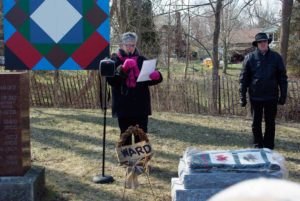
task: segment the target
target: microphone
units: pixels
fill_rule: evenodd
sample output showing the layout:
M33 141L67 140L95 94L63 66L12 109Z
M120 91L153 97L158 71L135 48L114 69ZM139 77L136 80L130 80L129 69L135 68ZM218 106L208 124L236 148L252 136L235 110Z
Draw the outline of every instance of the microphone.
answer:
M108 77L114 77L115 75L116 68L115 65L115 61L112 60L108 58L104 58L106 59L101 60L99 65L99 69L101 74L101 76Z

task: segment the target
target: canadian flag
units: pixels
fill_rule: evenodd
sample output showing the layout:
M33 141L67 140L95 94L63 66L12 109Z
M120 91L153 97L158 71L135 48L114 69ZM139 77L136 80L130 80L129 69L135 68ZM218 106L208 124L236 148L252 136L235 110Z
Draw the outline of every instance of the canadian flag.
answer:
M217 153L212 153L210 154L211 162L215 164L225 164L232 165L236 164L236 163L232 154L233 153L227 152L221 152Z

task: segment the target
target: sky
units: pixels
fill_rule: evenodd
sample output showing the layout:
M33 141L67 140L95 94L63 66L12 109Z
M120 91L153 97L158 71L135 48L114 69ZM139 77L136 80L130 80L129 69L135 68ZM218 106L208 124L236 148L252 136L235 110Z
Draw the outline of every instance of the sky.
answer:
M269 3L269 8L272 9L280 9L281 5L281 1L279 0L258 0L256 1L260 1L264 7L268 5ZM208 0L183 0L185 4L189 4L187 3L190 1L190 4L208 3L209 2ZM169 0L162 0L163 4L169 3L171 1ZM182 0L171 0L172 2L176 2L177 1L180 5L182 1ZM247 0L240 0L238 1L242 3L246 1Z
M255 1L259 4L261 4L262 9L268 9L277 16L275 17L278 18L280 14L281 8L281 0L252 0ZM159 10L158 13L165 12L167 12L169 9L168 4L169 6L170 1L173 4L171 5L175 5L177 1L177 5L182 5L182 3L183 1L186 6L190 1L190 5L193 5L209 3L209 0L167 0L161 0L162 4L161 2L162 5L167 5L163 8L161 7L159 8L163 10ZM239 0L237 1L241 4L246 4L244 3L249 1L250 0ZM159 0L153 0L153 2L159 2ZM176 8L173 6L173 10L174 9ZM211 1L215 1L217 0L213 0ZM172 11L172 6L171 8Z

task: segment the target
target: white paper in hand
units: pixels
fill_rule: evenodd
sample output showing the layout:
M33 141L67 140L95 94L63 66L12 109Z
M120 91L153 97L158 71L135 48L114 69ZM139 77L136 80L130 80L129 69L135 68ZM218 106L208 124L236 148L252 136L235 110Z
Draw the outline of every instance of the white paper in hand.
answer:
M151 59L153 60L145 60L143 63L140 73L138 77L137 82L141 82L151 80L149 76L150 76L151 73L155 71L156 64L157 60L155 59Z

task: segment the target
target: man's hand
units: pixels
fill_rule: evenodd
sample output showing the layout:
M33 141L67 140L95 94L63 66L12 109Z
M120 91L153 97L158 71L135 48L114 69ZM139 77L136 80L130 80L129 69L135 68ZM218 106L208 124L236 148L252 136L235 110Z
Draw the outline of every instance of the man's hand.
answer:
M242 98L241 98L239 102L241 107L245 107L247 103L246 98L244 97Z

